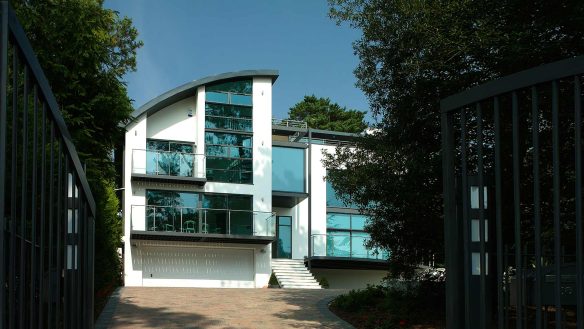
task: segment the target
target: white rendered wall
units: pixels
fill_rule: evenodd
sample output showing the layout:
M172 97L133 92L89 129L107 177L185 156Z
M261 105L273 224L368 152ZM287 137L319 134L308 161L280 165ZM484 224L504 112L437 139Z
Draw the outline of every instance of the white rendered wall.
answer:
M131 181L132 166L134 161L140 161L141 157L136 155L131 151L134 149L146 149L146 143L147 119L145 115L136 119L136 122L130 124L125 135L124 166L123 184L124 188L123 195L123 211L124 225L123 238L125 254L124 255L124 280L126 285L141 285L142 279L141 267L134 268L134 256L131 250L130 234L131 230L131 225L132 205L137 204L145 204L144 194L137 193L133 189ZM145 167L145 156L144 163L139 162L134 164L135 167Z
M326 215L327 211L326 202L326 183L323 178L326 176L326 170L322 163L323 155L323 149L330 153L334 152L334 146L317 145L312 144L310 148L311 156L311 188L310 197L312 198L311 211L312 216L311 219L312 227L311 234L314 235L312 239L314 256L322 256L326 255L326 238L324 234L327 234L326 225Z
M366 288L367 284L374 285L381 284L382 280L388 273L387 271L379 270L361 270L339 269L317 269L313 268L311 271L317 280L318 279L325 277L329 283L329 288L334 289L359 289Z
M148 123L147 128L147 138L177 141L181 141L197 143L197 121L199 113L196 108L195 97L190 97L170 105L147 118ZM190 110L192 114L191 118L188 115Z

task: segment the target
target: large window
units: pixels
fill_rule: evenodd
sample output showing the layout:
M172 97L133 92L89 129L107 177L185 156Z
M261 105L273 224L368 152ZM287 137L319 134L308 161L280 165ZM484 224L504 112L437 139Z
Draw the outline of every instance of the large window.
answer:
M206 101L208 102L230 104L252 106L252 82L251 78L246 80L241 80L225 82L206 86Z
M368 233L364 232L365 224L367 220L367 216L356 214L334 213L327 213L327 256L336 257L366 258L371 259L387 259L389 255L385 252L376 253L366 248L365 243L370 237Z
M192 143L178 142L162 140L152 140L148 139L146 146L146 174L159 175L182 176L188 177L192 176L195 163L194 146Z
M242 106L210 103L206 103L205 108L205 128L212 129L220 129L237 131L252 132L252 108L247 106Z
M326 182L326 203L327 207L346 208L351 208L355 209L359 207L354 203L345 204L341 199L338 194L334 189L330 181L328 179Z
M272 148L272 188L275 191L290 192L305 192L305 149L301 148L275 147Z
M205 122L206 132L205 136L206 172L207 180L212 181L239 183L253 183L253 172L252 129L253 112L252 103L252 79L230 81L206 86Z
M216 181L240 183L252 183L253 174L252 169L252 136L239 134L222 133L207 131L205 135L206 153L206 163L207 179L211 181Z
M174 231L190 233L204 233L253 235L253 223L252 196L248 195L216 194L202 194L187 192L181 192L161 190L147 190L146 195L147 202L146 211L146 226L149 231Z

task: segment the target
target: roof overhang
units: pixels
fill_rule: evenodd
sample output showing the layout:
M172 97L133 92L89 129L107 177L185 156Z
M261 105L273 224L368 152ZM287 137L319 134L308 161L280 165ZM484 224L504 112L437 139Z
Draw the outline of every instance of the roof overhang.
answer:
M263 69L258 70L247 70L235 72L229 72L207 77L189 82L166 92L151 100L136 110L132 113L133 121L143 115L149 116L174 103L191 96L195 95L197 89L201 86L212 83L242 78L261 77L267 77L271 78L273 84L280 74L277 70Z

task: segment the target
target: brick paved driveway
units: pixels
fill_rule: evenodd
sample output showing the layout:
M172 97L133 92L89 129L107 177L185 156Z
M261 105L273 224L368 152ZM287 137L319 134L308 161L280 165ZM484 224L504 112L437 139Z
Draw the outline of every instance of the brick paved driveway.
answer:
M165 288L125 287L118 290L110 300L96 325L96 329L110 328L229 328L353 328L328 311L327 304L334 296L346 292L342 290L235 289L187 288Z

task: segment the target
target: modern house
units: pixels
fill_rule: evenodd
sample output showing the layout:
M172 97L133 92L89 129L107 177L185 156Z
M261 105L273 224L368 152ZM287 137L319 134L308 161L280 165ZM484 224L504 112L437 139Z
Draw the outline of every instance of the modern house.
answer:
M272 86L278 77L278 72L273 70L250 70L223 74L193 81L171 90L147 103L134 113L134 119L126 128L123 159L124 277L126 286L239 287L256 288L266 287L273 270L283 287L318 288L315 278L326 278L331 287L363 287L368 283L377 283L385 276L387 253L377 253L366 249L363 243L369 236L362 230L367 217L339 202L332 187L324 179L326 171L321 162L324 152L330 152L340 143L350 143L355 136L351 134L311 129L301 122L272 120Z

